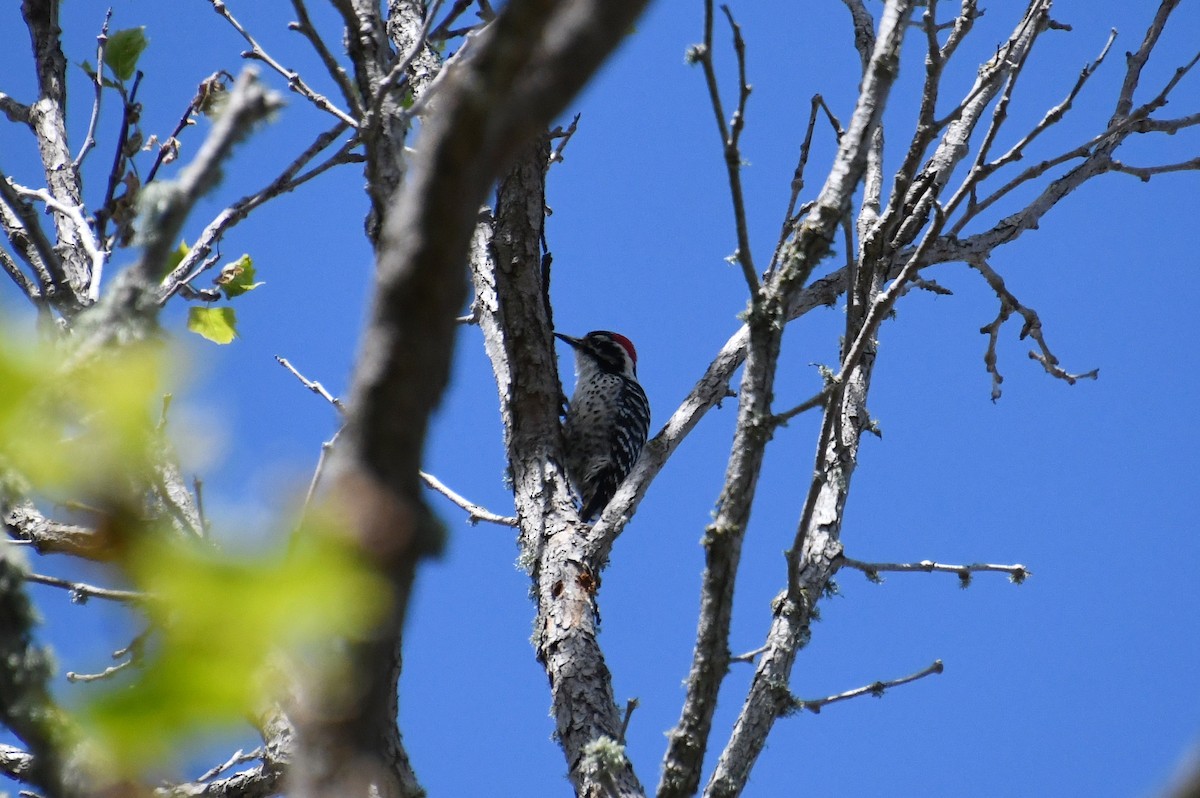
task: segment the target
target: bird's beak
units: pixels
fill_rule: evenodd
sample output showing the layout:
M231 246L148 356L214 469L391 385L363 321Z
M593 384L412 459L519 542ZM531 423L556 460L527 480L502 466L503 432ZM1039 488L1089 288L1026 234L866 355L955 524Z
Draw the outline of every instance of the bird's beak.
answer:
M554 336L567 343L575 348L579 348L582 344L582 339L577 338L555 332Z

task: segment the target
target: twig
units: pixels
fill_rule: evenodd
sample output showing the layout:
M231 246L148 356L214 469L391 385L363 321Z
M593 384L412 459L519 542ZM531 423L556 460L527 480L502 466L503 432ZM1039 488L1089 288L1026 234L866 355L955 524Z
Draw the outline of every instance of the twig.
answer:
M807 400L784 412L772 416L772 423L777 426L786 426L790 420L810 410L820 407L834 390L836 384L831 378L822 389Z
M42 515L32 503L26 500L18 500L9 502L0 521L13 539L9 543L31 544L39 554L65 553L91 560L105 560L111 558L112 552L107 545L103 534L91 528L53 521Z
M792 703L785 708L785 712L800 710L808 710L818 715L824 706L868 694L877 697L882 697L887 689L913 682L933 674L941 674L944 669L943 663L939 658L926 668L913 674L890 681L879 681L872 684L827 697L809 700L793 699Z
M770 645L764 645L739 655L734 655L730 657L730 662L747 663L753 662L754 658L769 650Z
M65 675L69 682L90 682L108 678L126 668L140 661L143 653L146 641L152 632L152 628L147 628L140 633L126 646L113 652L112 658L118 660L128 655L128 660L109 667L97 674L81 674L69 672Z
M1025 322L1019 334L1020 340L1031 336L1039 347L1040 352L1030 351L1029 357L1039 362L1051 376L1073 385L1080 379L1098 379L1098 368L1082 373L1070 373L1060 367L1058 358L1051 352L1045 340L1039 315L1035 310L1024 305L1008 290L1002 277L982 258L969 259L967 264L982 275L1000 301L1000 308L995 319L980 329L981 334L989 335L989 343L984 357L987 370L992 378L991 398L995 402L1001 395L1000 385L1004 380L998 369L997 344L1001 328L1014 311L1020 314Z
M0 744L0 773L21 780L25 780L33 768L33 755L14 746Z
M239 764L241 764L261 758L266 750L261 746L256 748L248 753L244 753L242 749L238 749L226 762L215 766L200 776L196 781L203 782L208 781L214 778L223 772Z
M167 140L161 143L153 163L145 179L145 185L153 182L160 167L177 156L179 144L178 138L184 129L193 123L193 115L207 104L212 102L214 93L227 91L226 82L235 80L231 74L222 70L213 73L199 83L196 92Z
M767 270L768 275L774 272L788 239L793 233L797 219L796 205L804 186L804 174L809 156L818 112L822 110L834 131L836 140L840 140L843 130L837 118L828 107L820 93L813 95L810 102L810 112L804 138L801 144L797 165L794 171L790 187L791 191L786 211L784 215L779 238Z
M129 659L111 666L106 667L103 671L95 673L79 673L72 671L66 672L65 677L68 682L77 683L85 683L103 680L109 678L134 664L135 659Z
M562 154L566 146L577 130L578 123L581 117L581 113L576 113L568 127L564 131L560 126L550 133L551 139L558 138L558 143L550 154L550 163L561 162L563 158Z
M187 255L160 283L158 291L158 303L163 304L183 286L188 284L211 265L205 259L227 230L246 218L255 208L278 196L291 191L335 166L358 159L349 152L357 146L358 138L352 138L327 159L303 173L299 171L347 129L345 123L339 123L321 134L269 184L255 192L244 196L220 212L208 225L193 244Z
M627 701L620 731L619 742L624 745L626 741L626 734L634 711L639 705L639 701L636 697L627 700Z
M702 66L712 108L721 140L735 219L737 249L732 259L739 263L752 298L758 296L759 283L753 260L740 173L742 161L738 143L744 124L745 106L751 90L746 80L745 65L745 45L739 28L727 6L722 6L732 30L735 54L738 62L739 88L738 103L731 120L727 124L713 60L713 0L704 0L704 39L702 45L691 48L687 57Z
M431 474L421 471L419 475L426 485L447 498L456 505L468 513L468 523L473 525L482 520L501 525L513 527L518 526L518 518L498 515L468 500L451 489Z
M356 87L345 70L333 55L311 21L304 0L292 0L292 4L298 18L298 22L290 23L288 27L304 36L313 46L328 73L340 89L354 116L360 119L363 113L362 100Z
M302 526L314 499L330 455L344 429L342 425L330 439L322 443L316 466L307 489L300 516L302 522L297 527ZM290 372L308 389L324 399L338 411L339 415L345 415L345 407L341 400L335 397L319 382L308 379L295 368L287 359L276 355L275 360Z
M280 107L282 100L277 93L264 87L259 80L255 69L246 68L238 78L228 100L225 110L217 120L191 163L181 171L177 179L168 184L158 183L153 212L144 211L143 228L154 233L149 236L139 266L146 282L160 274L169 252L174 246L185 219L198 199L219 182L222 166L236 144L244 139L255 125Z
M345 408L341 400L331 394L320 382L309 380L296 369L286 358L276 355L275 360L282 366L289 371L307 388L314 393L320 396L335 407L341 413L345 413Z
M95 72L93 76L94 98L90 119L83 143L72 165L74 169L78 170L88 152L96 145L95 132L100 112L103 93L103 72L105 51L108 39L108 31L113 11L110 6L106 12L101 31L97 37L97 48Z
M317 463L307 489L301 512L301 522L306 517L314 499L330 455L344 428L340 427L330 439L322 443Z
M1191 171L1200 169L1200 156L1189 160L1170 164L1146 167L1131 166L1119 161L1114 160L1111 167L1112 171L1128 174L1136 177L1147 183L1153 175L1182 171Z
M447 40L459 31L451 30L450 25L470 7L474 4L475 0L455 0L454 5L450 9L441 23L429 33L429 41Z
M1005 153L991 162L985 162L984 153L980 153L968 175L946 205L947 215L951 215L965 196L972 197L967 215L972 217L984 208L978 207L974 193L980 183L1003 166L1021 159L1026 148L1045 131L1062 119L1073 106L1074 101L1088 80L1104 61L1116 37L1115 28L1110 34L1097 58L1083 67L1073 86L1064 99L1046 112L1041 120L1020 140ZM956 223L952 232L960 230L963 224Z
M108 220L116 215L114 204L117 188L120 184L130 157L128 151L129 134L131 125L135 124L136 97L142 80L142 72L138 71L127 94L122 89L122 121L115 144L112 165L109 172L103 201L96 212L97 236L101 241L109 241L106 230ZM129 225L129 221L119 220L114 236L120 238ZM124 198L131 199L128 189Z
M128 603L139 603L148 600L149 596L143 592L97 587L81 582L75 582L51 576L33 573L27 573L24 577L26 581L66 589L71 592L71 600L75 603L86 603L87 599L93 597Z
M250 45L253 50L241 53L244 58L262 61L286 79L289 89L305 97L317 107L331 114L351 127L358 127L358 120L336 106L326 97L318 93L309 86L296 71L286 68L268 54L247 30L232 16L223 0L210 0L215 11L229 22Z
M203 482L201 478L197 475L193 475L193 490L195 497L196 510L200 521L201 530L206 533L212 528L206 515L203 500L202 488Z
M863 572L870 581L879 583L883 581L879 574L883 572L941 572L957 574L965 587L969 583L971 574L981 572L996 572L1007 573L1014 584L1022 584L1031 573L1023 564L1000 564L978 563L960 565L941 563L927 560L911 563L877 563L863 562L847 557L843 553L839 566L852 568Z

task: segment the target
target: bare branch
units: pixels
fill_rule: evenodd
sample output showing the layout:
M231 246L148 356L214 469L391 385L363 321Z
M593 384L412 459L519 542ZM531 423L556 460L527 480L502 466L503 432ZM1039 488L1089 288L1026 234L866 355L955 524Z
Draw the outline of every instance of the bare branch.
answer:
M453 503L468 513L468 523L474 525L480 520L511 527L516 527L520 524L515 517L498 515L468 500L448 487L434 476L422 470L420 477L427 486L446 497Z
M274 59L232 15L223 0L210 0L215 11L229 22L251 47L251 51L241 53L244 58L261 61L286 79L290 90L306 98L318 108L329 113L350 127L357 127L359 121L335 105L326 97L312 89L295 70L288 69Z
M292 5L297 15L298 21L290 24L289 28L303 35L312 45L329 74L341 91L354 117L361 119L364 111L362 99L349 75L333 55L312 22L304 0L292 0Z
M695 649L679 723L670 733L658 792L660 796L690 796L696 792L719 687L726 673L734 582L770 427L770 404L784 323L790 306L827 251L867 168L868 154L895 76L900 44L913 7L905 0L888 1L846 134L840 140L837 158L814 205L789 242L778 269L763 287L764 301L756 302L748 321L748 350L739 391L738 419L722 492L711 524L705 529L706 566L702 580L702 602ZM740 722L706 789L706 795L735 795L741 791L771 724L761 722L748 737Z
M340 413L345 413L345 407L341 400L331 394L320 382L309 380L296 369L286 358L276 355L275 360L282 366L290 372L307 388L330 403Z
M552 151L549 159L552 164L563 160L563 151L575 133L582 114L578 113L573 117L571 122L565 130L558 126L550 135L552 139L557 139L558 142Z
M688 58L701 64L722 145L734 215L738 247L732 258L740 265L752 298L757 298L759 283L757 273L753 263L753 252L750 244L741 177L742 158L739 147L740 136L744 125L745 106L751 90L745 78L745 46L740 30L727 6L722 6L733 32L734 49L737 57L739 81L738 103L731 122L727 124L713 61L713 0L704 0L704 44L689 50Z
M87 599L92 597L127 603L140 603L145 601L150 597L142 592L98 587L81 582L76 582L46 575L31 573L26 573L25 581L70 590L72 603L85 603Z
M928 560L912 563L877 563L860 561L847 557L843 554L839 562L839 567L847 567L862 571L871 582L881 582L880 572L944 572L958 575L965 588L969 582L971 574L982 572L996 572L1007 573L1014 584L1021 584L1032 574L1023 564L995 564L979 563L960 565L941 563Z
M810 103L810 113L796 168L794 171L790 187L791 191L781 227L780 235L767 270L768 276L774 272L784 251L786 242L796 227L798 220L795 215L797 202L804 187L804 173L808 160L818 111L823 110L835 133L836 138L840 140L843 131L840 124L820 94L814 94Z
M194 123L194 115L203 108L212 103L215 94L227 91L226 82L231 82L236 79L223 69L213 73L199 83L196 92L170 135L160 144L154 161L145 178L145 184L153 182L161 165L175 160L178 155L179 138L184 129Z
M888 681L880 681L875 683L838 694L817 699L794 699L790 710L806 710L818 714L824 706L865 695L870 695L878 698L883 696L887 689L913 682L933 674L941 674L944 669L943 662L939 659L926 668L904 677Z
M465 264L479 208L494 180L566 105L630 28L645 0L583 0L563 6L536 0L513 0L504 6L471 56L447 72L435 106L424 119L411 173L402 185L381 234L375 298L354 375L346 435L338 449L338 496L352 509L350 536L393 587L394 602L379 627L347 647L358 689L350 701L324 707L319 689L307 692L295 770L297 795L344 794L365 783L395 783L395 776L384 770L395 738L395 656L418 561L438 544L439 534L422 496L419 478L426 424L447 382L456 317L466 300ZM580 667L552 680L560 732L572 780L580 790L599 789L598 776L582 770L584 747L604 735L615 740L620 724L606 672ZM558 604L585 593L571 574L579 566L560 561L550 564L572 582L556 592L546 583L545 598ZM554 636L564 656L572 652L577 634L584 649L594 647L594 633L576 625L572 614L572 628ZM608 690L609 706L571 704L572 698L593 698L596 688ZM617 774L618 783L641 792L631 768ZM546 362L553 362L548 329L536 347ZM348 23L359 21L349 2L338 1ZM555 396L541 409L557 424ZM369 774L355 768L368 761Z
M981 150L969 174L946 205L947 216L951 215L963 198L969 195L971 202L962 222L955 225L954 230L960 230L967 219L985 208L976 202L975 191L979 184L998 169L1023 157L1025 148L1050 127L1063 119L1087 81L1104 61L1115 39L1117 31L1113 30L1096 59L1083 67L1075 83L1064 100L1049 110L1033 128L1004 154L991 162L986 162L986 154ZM989 198L988 205L996 200Z
M992 388L991 397L994 402L1000 397L1003 378L998 369L996 347L1000 329L1014 311L1025 319L1019 338L1032 337L1039 347L1039 352L1030 351L1029 356L1043 365L1047 373L1072 385L1081 379L1098 379L1098 369L1078 374L1069 373L1059 366L1059 360L1050 350L1045 341L1040 318L1035 310L1022 304L1007 287L1002 277L983 259L974 259L968 264L981 274L1000 300L1000 309L995 320L981 328L980 332L989 336L989 342L985 358L987 369L992 376Z
M111 6L106 12L101 30L97 37L97 46L95 72L92 76L92 81L94 94L92 110L84 140L79 152L73 162L73 168L78 170L87 154L96 145L95 132L100 113L104 86L103 79L104 58L108 37L108 31L112 13Z
M1132 175L1147 183L1153 175L1182 171L1194 171L1200 169L1200 157L1181 162L1145 167L1132 166L1116 160L1112 161L1111 167L1113 171Z
M204 229L182 261L163 278L158 288L158 303L163 304L183 286L189 284L210 266L205 259L227 230L246 218L252 210L272 199L289 192L331 168L355 159L349 152L357 145L357 138L351 139L323 162L302 173L301 169L336 140L348 127L341 122L319 135L308 148L293 160L272 182L255 192L244 196L220 212Z

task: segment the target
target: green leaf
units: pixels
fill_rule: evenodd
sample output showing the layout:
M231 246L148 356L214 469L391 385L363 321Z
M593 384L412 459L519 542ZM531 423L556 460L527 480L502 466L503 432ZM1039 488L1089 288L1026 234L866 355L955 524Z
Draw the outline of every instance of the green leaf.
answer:
M149 42L144 33L144 26L120 30L110 35L105 50L105 63L119 80L124 81L129 80L133 75L136 69L137 61Z
M214 727L232 727L259 712L281 681L275 667L281 656L294 655L344 681L349 672L336 641L362 639L383 620L389 597L387 582L333 532L329 522L319 519L298 538L286 556L276 553L257 557L219 553L207 547L186 545L166 536L150 536L131 549L124 564L135 585L154 598L143 606L156 630L154 650L150 651L132 684L114 685L96 696L83 710L84 725L121 774L133 774L147 767L160 767L186 738Z
M234 309L229 307L190 307L188 316L187 329L209 340L222 345L229 344L237 337L236 324L236 315Z
M231 299L265 284L261 282L254 282L255 271L251 257L247 254L243 254L237 261L229 263L223 266L215 282L220 287L227 299Z
M110 493L117 475L135 474L146 466L153 429L148 416L160 393L163 358L154 348L133 346L117 351L110 351L81 365L64 365L60 351L30 344L22 346L18 335L0 330L0 462L22 474L36 489L98 495Z

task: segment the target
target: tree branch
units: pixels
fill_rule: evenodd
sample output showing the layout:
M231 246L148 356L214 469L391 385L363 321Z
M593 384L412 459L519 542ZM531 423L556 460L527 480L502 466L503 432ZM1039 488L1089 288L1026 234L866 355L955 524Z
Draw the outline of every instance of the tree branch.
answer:
M879 698L883 696L887 689L913 682L934 674L940 674L945 670L942 662L939 658L926 668L907 676L888 681L880 681L838 694L817 699L794 699L791 710L808 710L815 714L819 714L822 708L830 704L866 695L870 695Z
M389 741L395 738L394 684L397 646L418 559L436 548L439 534L421 495L419 476L426 426L446 384L458 313L466 300L464 264L478 208L493 180L579 89L626 32L644 4L643 0L586 0L563 7L543 0L513 0L502 10L470 58L457 64L444 78L436 106L425 119L410 180L403 185L380 239L377 283L362 351L355 368L346 433L334 459L339 463L336 494L350 513L351 537L393 586L395 598L389 616L372 637L348 646L356 682L362 687L350 705L326 707L317 684L306 690L296 772L296 794L360 795L370 783L394 790L398 778L389 772ZM346 0L338 0L348 23L357 19ZM573 768L572 779L588 779ZM549 361L549 334L543 344ZM350 37L361 41L357 27Z
M963 587L969 586L971 574L979 572L997 572L1008 573L1013 584L1022 584L1031 573L1023 564L994 564L978 563L963 565L948 564L925 560L914 563L881 563L863 562L847 557L843 554L839 562L839 567L849 567L863 572L869 580L877 583L883 581L879 574L883 572L942 572L958 574Z

